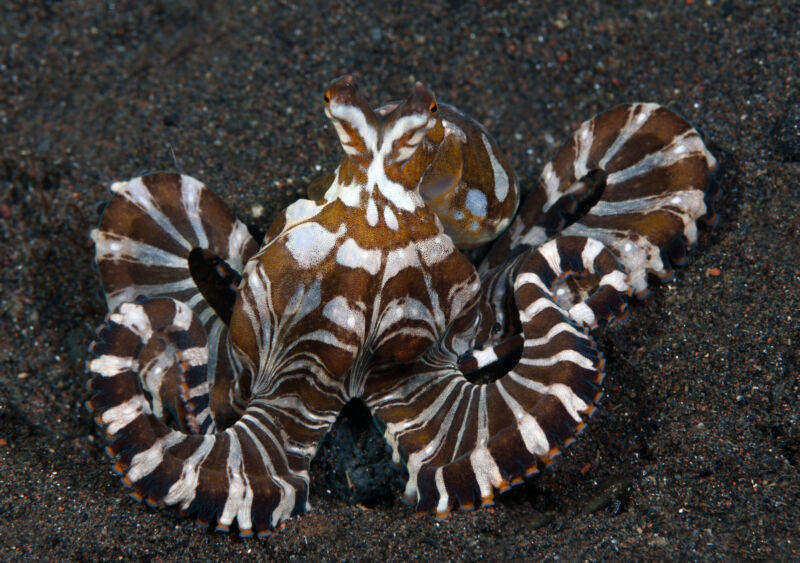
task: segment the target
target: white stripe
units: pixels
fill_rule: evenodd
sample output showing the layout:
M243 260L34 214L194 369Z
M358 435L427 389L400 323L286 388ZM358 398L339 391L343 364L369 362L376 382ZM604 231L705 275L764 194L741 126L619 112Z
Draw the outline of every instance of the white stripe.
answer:
M140 394L135 396L128 400L106 410L101 416L101 421L106 426L106 431L109 435L113 436L121 429L125 427L129 424L141 414L151 414L150 406L144 395Z
M561 257L556 240L552 240L537 249L538 253L545 259L551 269L554 273L556 277L560 276L563 272L561 265Z
M195 234L197 241L196 246L200 248L209 248L208 238L204 229L200 215L200 204L201 192L206 188L203 184L197 180L189 176L181 175L181 202Z
M561 362L568 362L573 363L587 369L595 369L592 361L574 350L564 350L554 355L547 358L534 359L522 358L519 360L519 364L537 367L549 367Z
M153 332L149 318L141 305L133 303L125 303L120 306L118 313L113 313L109 316L109 320L117 324L125 327L133 332L144 342L150 339Z
M514 281L514 289L517 290L527 284L533 284L535 285L547 294L551 293L548 287L544 283L538 275L532 272L524 272L516 277Z
M296 492L281 476L277 475L271 459L268 453L261 442L246 424L239 425L249 436L255 445L271 479L280 487L281 493L281 499L275 508L272 513L272 522L273 526L278 523L289 518L295 502ZM248 420L260 427L266 434L266 430L261 423L252 417L248 416Z
M194 246L182 236L174 226L171 220L167 218L157 205L150 191L145 185L142 178L138 177L127 182L120 182L112 184L111 190L123 196L140 209L151 219L177 242L189 251Z
M184 303L179 301L174 301L176 311L172 323L173 326L181 330L185 331L189 329L193 316L192 310Z
M557 383L546 385L538 381L524 377L513 371L508 374L515 382L527 388L542 394L552 395L558 398L559 400L575 421L579 422L582 420L579 413L586 410L588 406L568 385L561 383Z
M160 438L148 449L135 455L132 459L126 476L130 481L134 483L153 472L160 464L163 460L165 451L175 445L183 441L187 436L180 432L173 430L168 434Z
M571 319L583 326L594 327L597 321L593 311L585 302L579 302L570 308L568 312Z
M449 257L455 250L452 240L444 234L440 234L416 243L417 250L425 265L430 266L438 263Z
M228 237L228 243L227 256L225 258L228 263L237 273L241 273L244 265L243 263L245 247L253 240L246 226L238 220L236 220Z
M594 272L594 262L604 248L604 246L600 241L589 238L586 242L581 254L582 265L589 271Z
M96 246L96 259L99 263L104 260L114 261L131 262L147 266L155 266L169 268L187 268L187 261L185 257L176 255L170 252L133 239L109 232L94 229L91 234Z
M379 250L361 248L354 239L349 238L342 243L337 252L336 258L337 264L350 268L362 268L374 276L378 273L381 267L382 257L382 252Z
M614 141L598 164L599 168L605 170L611 160L615 157L617 153L645 123L659 106L650 102L649 104L635 104L630 107L628 116L625 124Z
M228 527L236 517L241 530L247 530L252 529L251 510L254 493L248 482L242 457L241 446L235 431L229 427L226 432L230 438L230 445L227 460L228 494L225 504L219 518L218 523Z
M621 293L625 293L629 291L630 288L627 282L627 277L625 273L618 270L616 270L603 276L599 281L600 287L604 285L612 287Z
M574 177L579 180L583 178L588 172L587 164L589 155L594 139L593 133L594 123L591 119L590 121L583 122L574 135L576 154L573 165Z
M389 206L385 206L383 212L384 220L387 226L392 230L397 231L399 228L399 224L397 218L395 214Z
M180 351L181 359L186 362L192 367L201 366L208 362L208 348L204 345L199 347L193 347Z
M481 498L485 499L491 496L493 491L493 486L499 488L503 482L503 478L498 466L492 455L486 447L478 447L471 452L470 457L470 463L474 473L480 492Z
M317 222L306 222L293 227L285 234L284 243L292 257L302 269L309 269L326 259L337 241L346 231L345 225L341 224L338 232L331 232Z
M488 347L481 350L473 350L472 353L473 358L475 359L479 368L481 368L494 362L497 361L498 358L496 353L494 347Z
M114 310L121 303L134 300L137 295L145 295L151 297L169 296L174 297L178 294L190 290L197 291L197 287L194 281L191 277L183 277L180 279L172 282L168 282L160 284L144 285L128 285L105 296L110 310ZM198 291L186 303L190 308L200 300L204 299Z
M437 467L435 474L435 483L439 496L439 500L436 509L437 513L442 513L447 511L450 507L450 502L448 492L443 479L443 467Z
M544 186L547 197L547 201L542 210L545 211L562 195L559 190L560 180L553 166L552 160L545 165L540 176L540 183Z
M216 441L216 437L212 435L204 435L200 444L196 450L183 462L181 476L176 482L172 484L167 494L164 499L165 503L171 505L182 501L181 508L185 510L188 509L195 497L198 482L200 467L211 451Z
M550 448L549 442L543 430L535 418L526 412L518 402L506 391L500 380L496 380L495 384L498 391L512 412L517 422L517 427L521 435L526 448L531 454L538 455L545 455L549 452Z
M104 377L112 377L129 370L138 371L138 363L133 357L122 357L110 355L103 355L98 358L89 361L88 366L89 370L98 374Z
M543 345L548 343L557 335L566 332L568 332L582 339L587 340L589 339L585 333L574 327L571 323L565 322L560 322L552 327L545 336L533 339L525 339L523 345L527 349Z
M490 143L485 134L481 133L481 137L486 151L490 159L494 180L494 191L496 199L501 202L505 200L509 192L509 179L505 170L498 160Z
M671 143L663 147L658 151L644 156L639 162L608 175L607 182L608 186L621 183L661 167L667 167L687 157L683 152L676 152L676 148L681 147L689 150L693 154L705 154L705 147L693 129L673 139Z
M522 323L526 323L530 321L543 310L550 308L555 309L563 313L563 309L557 304L547 297L540 297L529 305L524 311L519 312L519 318Z
M373 227L377 225L378 218L378 214L377 207L373 198L371 196L367 202L366 215L366 219L369 226Z

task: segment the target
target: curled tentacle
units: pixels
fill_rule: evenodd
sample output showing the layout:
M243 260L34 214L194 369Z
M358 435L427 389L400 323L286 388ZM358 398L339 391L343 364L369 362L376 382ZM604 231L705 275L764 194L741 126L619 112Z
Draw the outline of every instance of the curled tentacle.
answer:
M210 384L209 391L215 420L225 427L239 415L231 405L231 388L234 375L227 339L227 330L236 293L230 286L237 284L245 262L256 252L257 246L247 229L215 194L194 178L175 174L159 173L113 184L112 189L116 194L104 212L100 227L92 231L101 278L110 310L141 295L149 298L168 297L184 302L201 321L208 339ZM201 412L207 397L186 395L188 412ZM189 421L188 427L195 431L210 430L213 426Z
M696 221L707 213L706 196L711 194L710 176L716 167L716 160L708 151L697 131L678 115L656 104L630 104L618 106L583 123L542 172L537 189L531 195L512 226L495 246L483 267L484 271L499 264L525 247L539 245L558 230L553 210L573 223L560 232L564 235L585 236L599 240L616 254L630 276L632 286L638 295L646 293L648 273L666 280L671 274L671 264L683 263L686 242L691 246L696 240ZM578 213L578 217L568 218L573 207Z
M214 434L194 435L170 428L156 414L151 404L153 390L146 381L148 372L142 364L149 360L148 350L155 347L173 351L171 365L162 357L161 366L173 372L179 361L190 364L187 376L200 376L205 371L208 352L200 322L184 303L168 298L157 298L122 304L109 318L93 348L97 357L89 362L88 369L96 374L87 386L94 393L87 404L112 440L106 451L116 459L114 467L137 500L144 500L151 506L179 505L182 513L195 513L202 527L215 520L218 530L227 532L236 519L241 536L266 535L280 522L307 509L308 479L307 466L316 443L331 421L320 424L316 432L304 429L310 442L299 447L297 433L287 442L286 429L313 410L299 397L307 394L297 385L290 396L285 388L278 389L275 396L265 395L252 398L242 416L231 426Z
M476 384L467 380L458 366L457 355L448 336L411 367L405 366L369 380L365 393L366 403L384 426L386 439L393 449L395 461L404 460L408 471L406 499L417 502L419 510L435 509L440 516L446 514L456 502L465 509L492 502L494 488L503 491L547 465L585 427L584 416L592 413L601 393L603 359L586 330L600 319L612 317L624 308L624 297L629 291L626 276L613 254L596 241L579 237L559 238L531 251L518 261L514 285L514 296L521 333L521 357L511 371L490 383ZM559 305L554 291L562 280L573 275L593 275L602 280L588 301L569 310ZM487 352L478 363L490 363Z

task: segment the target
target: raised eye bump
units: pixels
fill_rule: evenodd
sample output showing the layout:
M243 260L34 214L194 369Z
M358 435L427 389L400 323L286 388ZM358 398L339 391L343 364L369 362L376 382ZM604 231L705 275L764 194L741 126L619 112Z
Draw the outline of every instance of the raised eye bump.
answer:
M438 107L435 101L433 101L430 106L429 108L429 112L432 114L434 114L438 111Z
M331 98L330 91L331 90L327 90L324 94L324 101L326 104L330 103Z

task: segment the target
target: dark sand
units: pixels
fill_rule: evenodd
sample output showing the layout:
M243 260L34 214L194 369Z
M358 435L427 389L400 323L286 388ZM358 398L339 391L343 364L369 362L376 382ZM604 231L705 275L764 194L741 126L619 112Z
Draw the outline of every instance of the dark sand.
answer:
M130 1L112 2L3 2L0 15L0 308L0 559L109 559L113 558L322 560L595 559L794 559L800 549L800 389L800 136L800 32L797 2L686 1L653 2L640 9L631 2L561 2L559 10L499 2L432 2L418 8L394 1L378 12L329 2L260 4L252 9L231 8L224 2L153 2L149 9ZM402 505L396 488L387 500L369 508L341 501L326 491L332 487L317 470L311 513L287 523L266 542L201 532L193 522L133 502L113 475L84 402L86 346L105 312L88 237L111 182L156 170L179 170L205 181L246 221L264 229L278 210L302 194L309 180L334 166L341 152L322 112L322 91L333 77L353 72L365 96L375 104L406 95L415 79L487 124L529 188L557 145L583 120L622 101L655 101L676 110L703 131L720 164L719 225L705 231L673 283L656 287L647 302L635 304L627 323L600 331L599 343L608 357L606 395L589 429L551 470L498 499L496 508L453 514L443 523Z

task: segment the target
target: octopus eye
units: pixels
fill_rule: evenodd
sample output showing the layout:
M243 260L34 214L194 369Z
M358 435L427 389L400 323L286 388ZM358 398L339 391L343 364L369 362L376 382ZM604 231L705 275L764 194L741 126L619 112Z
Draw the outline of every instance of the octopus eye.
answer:
M325 92L324 97L324 101L326 104L330 103L331 98L330 94L330 90L329 90Z
M438 111L438 107L435 101L433 102L432 102L429 108L429 112L432 114L434 114Z

